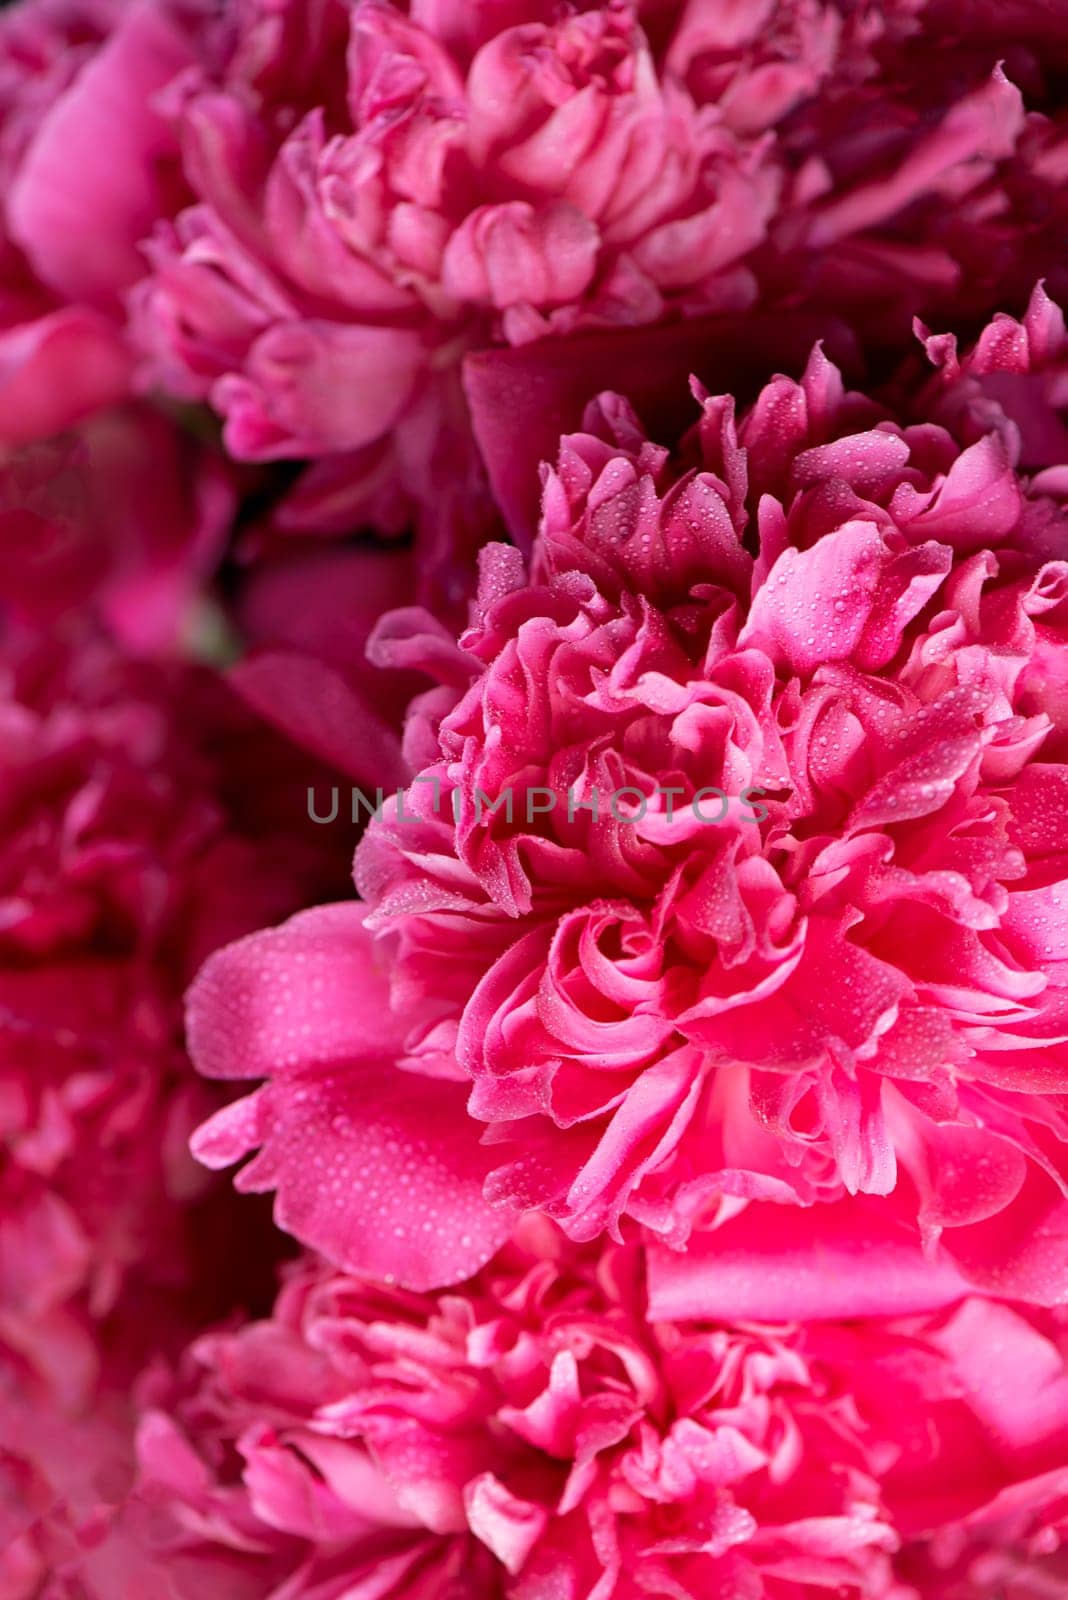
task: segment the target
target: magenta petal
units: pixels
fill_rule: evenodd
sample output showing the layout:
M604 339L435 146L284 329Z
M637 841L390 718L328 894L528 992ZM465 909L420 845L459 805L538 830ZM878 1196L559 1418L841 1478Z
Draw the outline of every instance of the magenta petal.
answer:
M67 307L30 322L0 331L0 436L9 444L23 444L58 432L97 408L121 399L128 390L133 362L113 324L102 315L83 307Z
M264 1090L259 1090L222 1108L198 1128L192 1138L190 1145L198 1161L212 1170L220 1170L244 1158L263 1141L265 1126L262 1111Z
M342 1265L420 1289L458 1280L472 1274L507 1238L512 1219L506 1210L491 1210L481 1196L490 1162L464 1109L465 1085L401 1072L394 1063L402 1047L403 1024L388 1008L387 974L377 967L360 906L341 904L317 909L225 948L208 961L188 996L188 1039L195 1063L208 1076L228 1078L272 1077L253 1097L216 1115L194 1137L194 1151L211 1166L226 1165L262 1144L261 1152L239 1175L236 1186L245 1191L277 1190L275 1213L279 1226Z
M1068 1305L1068 1206L1049 1178L1032 1168L1014 1206L984 1220L948 1230L944 1237L945 1247L976 1285L999 1295L1045 1306Z
M896 653L905 627L943 580L951 565L952 551L933 542L909 553L906 558L892 556L874 521L847 522L806 551L784 550L755 596L739 643L763 648L772 659L797 672L808 672L821 663L854 658L868 669L884 666Z
M475 1272L507 1241L514 1219L507 1211L490 1209L481 1195L488 1163L464 1109L465 1086L399 1072L392 1060L375 1062L363 1060L280 1080L261 1091L259 1118L264 1130L261 1153L237 1175L237 1187L246 1193L276 1189L275 1220L281 1228L343 1267L418 1291L460 1281Z
M190 1050L199 1071L211 1078L240 1079L267 1077L274 1072L289 1073L347 1057L384 1052L401 1041L401 1028L389 1011L386 976L375 969L363 925L364 909L356 904L344 903L308 910L278 927L255 933L220 950L203 966L187 998L187 1031Z
M7 201L11 230L43 280L63 295L105 304L142 274L144 261L137 247L159 213L157 166L173 138L152 104L154 96L191 60L189 48L161 6L137 0L121 13L117 27L102 49L51 107L27 153Z
M473 211L452 237L443 257L443 285L456 298L503 308L521 304L542 305L562 303L580 296L594 274L599 240L596 226L574 207L559 201L537 209L523 202L513 202L505 205L485 206Z
M793 1320L905 1315L949 1305L968 1291L968 1284L949 1261L925 1259L917 1232L898 1221L887 1207L861 1199L805 1209L752 1203L741 1215L712 1232L693 1235L685 1254L654 1244L649 1263L651 1314L666 1321L714 1315L717 1319Z
M1018 522L1022 505L1020 491L1004 441L992 434L963 451L952 466L940 488L930 497L927 505L915 515L910 515L914 498L906 485L895 499L893 510L900 510L902 523L907 524L911 538L918 535L936 538L965 553L999 544Z
M364 693L337 669L314 656L293 651L271 650L247 657L232 669L229 678L240 695L264 718L329 765L356 782L389 793L408 777L401 753L399 736L369 704ZM340 791L338 816L343 824L350 815L350 797L347 790ZM317 812L330 811L330 803L322 796L316 803Z
M411 396L425 358L425 345L419 334L403 329L309 321L273 327L259 337L249 356L247 376L226 375L214 386L213 401L226 418L225 435L228 447L239 460L270 460L356 450L380 438L400 417Z
M939 1347L951 1355L968 1401L1005 1448L1021 1450L1050 1437L1056 1429L1068 1430L1068 1379L1063 1356L1055 1344L1015 1310L1003 1304L980 1299L967 1300L936 1336Z

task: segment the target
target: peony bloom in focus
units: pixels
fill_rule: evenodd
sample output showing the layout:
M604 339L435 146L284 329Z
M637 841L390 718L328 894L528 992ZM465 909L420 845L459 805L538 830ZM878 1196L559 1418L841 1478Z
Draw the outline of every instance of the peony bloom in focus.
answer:
M817 349L800 383L777 377L736 425L731 401L695 388L701 419L676 456L649 442L624 400L604 395L545 472L542 525L529 570L516 549L489 547L471 625L455 648L440 625L412 610L385 619L370 644L377 661L424 666L440 685L411 704L405 738L414 781L370 825L355 859L363 906L326 908L218 954L198 979L189 1007L194 1058L209 1076L271 1078L199 1132L200 1156L221 1166L262 1145L242 1185L277 1189L281 1224L337 1261L421 1288L462 1277L486 1257L510 1213L541 1208L579 1241L638 1222L676 1248L755 1201L810 1208L870 1194L974 1283L1044 1305L1067 1298L1064 1186L1066 811L1065 625L1068 612L1063 469L1019 470L1026 426L1056 428L1065 340L1061 316L1039 289L1024 322L999 319L969 356L934 340L940 370L909 419L848 391ZM414 1173L421 1224L401 1206L392 1253L377 1230L393 1165Z
M374 1580L381 1596L604 1596L730 1592L797 1600L810 1593L890 1594L887 1552L895 1548L857 1420L790 1334L712 1330L700 1336L647 1325L639 1259L616 1251L599 1261L569 1249L549 1230L532 1229L471 1284L440 1298L402 1294L310 1264L290 1276L271 1321L200 1339L141 1427L142 1494L167 1514L167 1569L249 1584L248 1593L340 1596Z
M437 1296L401 1292L307 1261L292 1269L270 1319L200 1337L173 1378L160 1372L142 1386L139 1489L126 1520L168 1575L174 1600L202 1593L332 1599L349 1596L539 1600L545 1595L621 1600L652 1594L697 1600L715 1594L758 1600L921 1600L903 1571L1013 1497L1048 1507L1068 1436L1064 1330L1046 1318L967 1298L935 1314L797 1324L786 1314L773 1325L735 1324L701 1310L666 1321L648 1295L640 1250L611 1247L599 1255L570 1245L544 1222L528 1221L490 1266L465 1286ZM1011 1404L1005 1362L1012 1361L1012 1395L1044 1393L1042 1405Z

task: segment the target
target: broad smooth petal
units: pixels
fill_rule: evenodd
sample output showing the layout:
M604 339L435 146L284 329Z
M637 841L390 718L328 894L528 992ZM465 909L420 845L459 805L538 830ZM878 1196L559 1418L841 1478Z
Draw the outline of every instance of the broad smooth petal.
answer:
M214 1168L242 1159L258 1145L261 1152L237 1175L236 1187L243 1192L276 1191L274 1213L277 1226L344 1268L419 1291L467 1279L506 1242L514 1220L507 1211L490 1209L481 1196L488 1164L464 1111L464 1086L398 1072L392 1060L374 1061L365 1058L278 1079L256 1094L254 1115L228 1106L194 1135L193 1152Z
M302 914L289 923L230 945L209 961L190 992L188 1034L193 1061L210 1077L271 1079L248 1101L226 1107L197 1132L193 1152L216 1168L263 1148L236 1180L244 1191L276 1190L275 1216L280 1227L341 1265L419 1290L468 1277L506 1240L513 1220L506 1211L489 1209L481 1194L490 1163L464 1110L465 1086L399 1072L394 1062L403 1045L403 1025L388 1009L387 976L377 965L359 906L335 905Z
M20 445L53 435L96 409L120 400L129 389L133 361L112 321L89 309L71 306L50 313L32 322L17 325L0 332L0 436L8 443Z
M190 62L190 48L161 7L146 0L134 0L125 10L111 38L49 110L24 160L6 203L12 231L42 279L63 296L108 305L143 272L143 259L137 247L158 215L157 167L173 138L152 104L154 96Z
M231 670L230 680L240 695L268 721L336 770L358 783L390 792L408 776L397 735L368 702L368 697L339 670L316 657L294 651L270 650L247 657ZM349 794L342 790L339 814L343 821L349 816ZM325 798L318 798L316 810L331 809Z
M387 977L374 961L364 929L364 910L358 904L340 903L301 913L280 926L255 933L220 950L203 966L187 998L187 1036L197 1067L208 1077L235 1080L267 1077L277 1070L292 1072L361 1054L383 1054L403 1036L401 1026L389 1011Z
M804 1320L907 1315L948 1305L970 1291L968 1283L947 1259L926 1260L917 1230L896 1218L888 1203L857 1199L805 1208L753 1203L740 1215L711 1232L693 1234L685 1254L654 1244L649 1255L651 1315L668 1320L707 1316L743 1320Z

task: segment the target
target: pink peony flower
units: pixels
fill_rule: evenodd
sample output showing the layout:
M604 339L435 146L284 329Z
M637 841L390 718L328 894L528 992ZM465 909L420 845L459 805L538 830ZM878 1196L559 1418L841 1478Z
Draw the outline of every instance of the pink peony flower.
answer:
M299 837L307 773L208 676L192 669L129 663L95 640L27 642L9 629L3 654L0 892L0 1025L4 1042L0 1111L5 1160L0 1177L0 1339L23 1359L44 1366L54 1387L65 1394L95 1358L85 1319L105 1319L118 1309L133 1328L145 1296L181 1294L187 1303L174 1322L219 1298L211 1272L212 1233L226 1236L205 1197L204 1174L188 1156L189 1132L212 1106L183 1051L181 993L200 962L217 946L331 888L337 866L325 837ZM148 1321L147 1349L159 1342Z
M123 335L122 295L144 272L138 244L159 215L172 212L185 197L172 134L155 107L155 95L194 59L180 0L21 0L0 18L0 440L17 445L47 436L128 392L132 362Z
M491 8L473 27L456 23L455 8L416 7L411 17L377 0L351 7L327 4L307 30L304 7L230 13L229 47L172 93L186 169L199 203L159 225L148 248L152 271L133 298L134 327L150 377L174 394L207 399L224 415L227 446L239 459L324 458L296 493L285 516L296 526L330 527L364 521L392 530L420 506L432 561L445 566L489 531L480 475L458 380L463 351L496 338L518 343L589 322L651 321L680 296L699 309L752 296L734 263L761 238L777 185L760 151L704 116L680 87L659 80L648 44L630 8L614 4L556 18L542 5Z
M378 0L363 0L347 18L341 7L325 7L320 31L306 40L303 79L284 58L296 12L241 27L215 74L187 84L179 111L188 169L204 201L162 231L151 250L155 273L142 289L146 307L162 313L159 371L190 394L211 394L227 416L230 447L255 459L360 449L381 437L408 407L438 347L477 342L480 318L513 343L586 319L640 322L660 316L665 292L692 291L697 304L716 304L721 272L760 238L775 189L768 179L743 177L747 152L673 84L659 82L647 42L628 5L612 4L548 21L537 4L530 19L492 31L465 70L436 36L433 7L425 25ZM323 390L318 413L313 398L330 371L361 373L358 386ZM349 126L335 133L334 101ZM338 51L347 44L346 70L338 73Z
M875 341L900 333L914 312L944 308L968 283L979 315L1059 263L1060 132L1044 113L1056 103L1032 41L1014 55L1033 114L998 65L999 47L982 29L962 42L959 21L909 0L878 8L805 3L744 5L604 3L559 9L542 3L332 3L308 20L304 6L227 6L225 24L198 41L203 60L167 92L195 205L160 220L147 247L151 270L131 299L134 331L148 376L173 394L207 400L224 416L227 447L243 460L313 459L282 515L290 527L323 530L368 523L390 531L415 516L427 545L427 585L450 598L450 564L488 534L488 509L458 378L464 354L495 345L521 346L592 327L621 330L754 305L850 307ZM948 50L958 64L953 76L930 70Z
M391 1272L414 1288L460 1278L487 1256L500 1218L537 1206L582 1241L636 1220L676 1247L755 1200L810 1207L870 1193L975 1283L1039 1304L1066 1299L1062 919L1065 891L1065 522L1060 471L1019 472L1020 430L996 399L1000 372L1024 410L1048 411L1065 345L1060 315L1039 290L1024 324L1002 319L963 362L935 340L941 373L913 419L897 420L843 384L817 349L800 383L776 377L736 428L731 401L696 388L701 420L677 457L650 443L624 401L605 395L545 474L542 526L529 573L517 550L489 547L472 625L454 649L440 626L409 612L384 621L372 643L377 660L424 666L441 685L412 703L404 742L415 780L371 825L357 852L356 879L367 908L330 908L218 954L199 978L189 1002L193 1056L208 1075L272 1080L200 1131L197 1153L221 1166L262 1145L242 1184L278 1188L281 1224L347 1267L382 1271L381 1210L392 1147L420 1197L419 1224L402 1204Z
M735 1323L704 1305L667 1321L648 1298L640 1252L631 1247L591 1254L532 1219L487 1269L460 1289L436 1296L393 1290L308 1260L291 1270L271 1318L197 1339L172 1379L160 1373L141 1388L139 1535L155 1552L176 1600L188 1595L437 1597L444 1594L522 1600L549 1595L618 1600L659 1593L689 1600L720 1593L762 1600L812 1600L817 1595L919 1600L904 1571L1008 1502L1046 1495L1068 1444L1068 1383L1064 1329L1047 1318L968 1298L936 1313L841 1321ZM867 1258L869 1282L885 1274L879 1254Z

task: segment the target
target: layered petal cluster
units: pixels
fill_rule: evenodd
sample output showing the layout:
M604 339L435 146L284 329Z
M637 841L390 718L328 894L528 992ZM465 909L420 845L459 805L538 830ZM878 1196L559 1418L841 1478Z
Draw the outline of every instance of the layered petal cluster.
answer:
M1014 1498L1048 1505L1068 1437L1065 1331L1051 1320L968 1298L937 1313L859 1320L735 1324L697 1308L668 1321L648 1292L640 1250L571 1247L548 1223L529 1221L491 1265L464 1287L437 1296L392 1290L311 1260L292 1269L270 1319L201 1337L174 1376L147 1382L139 1440L141 1536L153 1539L175 1599L204 1592L243 1596L533 1597L746 1596L756 1600L811 1600L820 1595L920 1600L906 1570ZM1044 1399L1022 1412L1010 1399L1022 1389ZM1007 1540L1004 1561L1025 1547Z
M62 1396L91 1376L96 1359L85 1322L118 1312L118 1332L133 1341L145 1297L181 1291L186 1303L172 1321L218 1301L203 1173L189 1157L188 1134L212 1104L184 1055L181 992L204 957L222 943L332 888L334 865L322 838L287 840L301 814L305 773L206 673L128 662L108 645L82 635L74 645L21 639L9 629L3 653L0 885L0 1140L0 1341ZM158 1344L158 1324L148 1323L142 1353Z
M132 296L134 330L148 376L173 394L207 400L224 416L227 445L238 458L314 460L281 514L288 527L401 526L415 510L438 564L485 529L487 509L460 385L460 358L487 345L525 345L585 328L619 329L767 305L852 309L876 342L966 292L980 317L1061 261L1063 138L1055 120L1056 74L1042 59L1042 30L1024 28L1013 66L1027 96L1000 68L997 38L936 6L907 0L882 8L803 3L722 7L707 3L551 5L326 0L310 17L305 5L226 5L222 22L198 38L198 62L164 96L196 203L161 219L146 247L152 271ZM958 66L949 81L929 64L948 50Z
M411 610L385 619L371 644L377 660L428 669L441 685L412 703L405 738L414 781L373 820L356 854L356 881L367 907L319 914L218 955L192 991L193 1053L209 1075L272 1078L201 1135L201 1151L219 1165L263 1144L245 1182L302 1191L304 1147L362 1172L369 1056L375 1058L375 1118L403 1104L406 1143L485 1183L486 1220L535 1206L584 1241L634 1219L676 1246L755 1199L805 1207L875 1194L977 1283L1046 1305L1065 1300L1066 802L1064 671L1068 593L1061 471L1022 472L1016 409L1055 424L1065 332L1057 309L1037 290L1025 323L1001 319L967 358L934 341L942 365L910 420L848 391L818 349L800 382L775 378L736 426L731 400L695 388L701 419L676 456L649 442L625 401L603 396L545 474L542 524L530 569L514 548L488 548L474 620L456 648L440 625ZM375 1193L361 1185L282 1220L317 1248L363 1270ZM420 1288L472 1269L445 1225L445 1245L428 1254L408 1229L394 1271ZM272 1008L276 969L297 950L319 983L301 1027ZM419 1100L467 1098L468 1134Z
M753 276L736 265L761 239L779 184L759 140L737 134L660 71L632 6L620 3L559 13L551 6L397 8L378 0L348 6L330 1L309 18L304 5L230 7L213 58L170 90L173 117L196 204L160 222L147 247L151 272L133 297L133 327L147 377L175 395L208 400L224 416L227 447L242 459L319 458L281 513L286 527L343 529L360 520L394 532L419 508L430 567L441 572L490 533L491 520L459 380L463 352L492 342L525 342L585 324L652 323L675 304L700 311L753 299Z
M150 248L154 272L141 291L149 341L165 383L211 398L227 418L227 439L236 454L264 458L360 450L402 419L412 429L433 368L490 337L522 342L590 320L629 323L656 320L670 297L687 295L698 308L737 297L722 275L761 239L776 187L759 156L670 77L662 78L632 6L618 3L554 15L551 7L480 8L476 39L457 37L458 7L415 6L410 17L380 0L351 6L327 5L296 47L304 13L292 6L232 16L233 39L214 70L183 80L179 116L186 167L202 201L162 228Z

